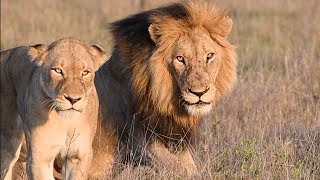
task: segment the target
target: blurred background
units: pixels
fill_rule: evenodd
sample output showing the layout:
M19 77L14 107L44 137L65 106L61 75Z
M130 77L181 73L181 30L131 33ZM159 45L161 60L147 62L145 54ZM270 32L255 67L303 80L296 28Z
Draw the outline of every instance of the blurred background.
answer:
M64 37L74 37L86 42L98 43L104 46L108 46L108 42L106 38L106 31L107 23L125 17L130 14L162 5L171 1L169 0L91 0L78 0L74 1L70 0L53 0L55 1L47 0L27 0L1 0L1 50L10 48L21 45L27 45L31 42L38 43L48 43Z
M202 132L203 138L193 152L195 160L203 179L320 179L320 0L222 0L217 2L227 9L234 22L233 30L229 38L230 42L237 46L238 61L238 82L232 93L217 104L211 117L204 123ZM105 30L108 22L114 21L133 13L163 5L173 0L79 0L75 1L67 0L1 0L1 50L32 43L48 43L64 37L75 37L81 40L94 44L98 43L107 48L110 43ZM151 178L168 179L179 178L174 171L164 168L162 173L153 174ZM143 178L133 174L129 171L127 178Z

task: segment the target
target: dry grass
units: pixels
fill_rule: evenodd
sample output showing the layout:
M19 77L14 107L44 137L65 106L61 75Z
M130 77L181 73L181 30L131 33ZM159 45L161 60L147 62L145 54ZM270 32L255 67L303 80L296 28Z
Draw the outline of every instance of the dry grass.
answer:
M234 20L234 28L230 37L230 41L238 46L239 68L238 67L239 81L232 94L217 105L213 114L204 124L202 133L204 137L194 151L194 156L203 179L320 179L320 22L320 4L318 0L272 0L268 1L242 0L234 1L228 0L223 2ZM150 1L141 8L139 1L101 0L92 1L80 0L75 2L71 1L41 1L31 0L27 3L23 0L2 0L1 5L1 50L32 42L49 42L62 37L71 36L93 43L99 43L107 47L108 43L104 29L107 22L123 17L128 14L164 3L164 0ZM159 171L135 169L128 167L118 178L123 179L184 179L176 174L173 170L165 168Z

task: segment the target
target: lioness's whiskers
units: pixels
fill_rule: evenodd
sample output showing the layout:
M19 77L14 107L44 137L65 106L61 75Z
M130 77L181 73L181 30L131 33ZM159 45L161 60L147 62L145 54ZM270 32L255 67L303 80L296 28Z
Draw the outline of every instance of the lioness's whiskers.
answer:
M50 104L49 112L50 112L56 108L57 106L55 102L52 102L51 106Z
M52 102L54 101L52 99L48 99L44 101L43 101L42 105L47 105Z

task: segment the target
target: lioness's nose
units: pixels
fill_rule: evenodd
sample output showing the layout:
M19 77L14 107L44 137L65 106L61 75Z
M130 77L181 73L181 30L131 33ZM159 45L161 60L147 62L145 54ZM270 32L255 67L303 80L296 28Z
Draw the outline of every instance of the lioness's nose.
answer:
M202 97L201 96L209 91L210 87L206 87L203 89L194 89L188 88L189 92L198 96L198 97Z
M74 97L66 95L64 95L65 99L66 99L73 105L74 104L80 100L81 100L81 97Z

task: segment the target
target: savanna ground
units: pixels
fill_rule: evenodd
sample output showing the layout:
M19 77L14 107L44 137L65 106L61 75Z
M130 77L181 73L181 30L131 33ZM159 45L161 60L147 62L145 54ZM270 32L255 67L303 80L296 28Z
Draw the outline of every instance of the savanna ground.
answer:
M233 30L229 38L232 43L236 45L239 60L238 73L239 77L238 82L232 93L217 104L212 116L204 124L201 133L203 137L193 152L195 160L203 179L320 179L320 0L226 0L220 2L229 10L234 22ZM122 1L118 0L96 0L92 1L82 0L74 1L26 0L1 0L1 50L32 43L47 43L63 37L71 36L90 43L99 43L107 49L109 41L105 33L106 23L124 17L129 14L154 7L165 3L170 0L145 1L139 0ZM183 179L172 170L164 168L157 173L140 173L128 166L127 171L121 175L119 179Z

